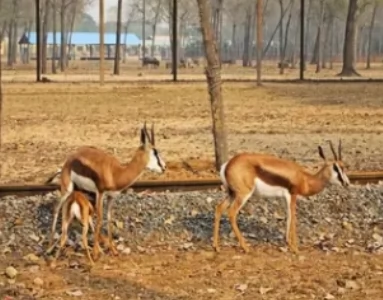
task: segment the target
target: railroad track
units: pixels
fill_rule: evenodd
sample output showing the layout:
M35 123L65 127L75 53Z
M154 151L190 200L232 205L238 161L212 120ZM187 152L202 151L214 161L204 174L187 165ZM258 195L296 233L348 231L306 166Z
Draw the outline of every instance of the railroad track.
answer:
M195 191L221 189L221 182L217 179L210 179L208 180L189 180L167 181L160 181L156 180L148 181L140 181L135 183L131 188L136 192L147 191L159 192L168 191L172 192L181 191ZM43 185L36 184L32 185L14 185L12 186L0 185L0 197L9 195L20 196L24 196L44 194L58 190L59 186L54 184L48 185ZM352 184L363 184L383 182L383 171L377 172L349 172L348 175Z

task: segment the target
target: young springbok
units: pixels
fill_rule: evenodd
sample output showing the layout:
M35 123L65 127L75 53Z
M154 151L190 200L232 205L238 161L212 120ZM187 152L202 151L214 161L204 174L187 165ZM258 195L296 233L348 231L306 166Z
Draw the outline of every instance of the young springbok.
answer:
M65 246L68 236L68 229L72 221L76 219L81 223L83 227L82 236L82 243L89 261L93 266L94 262L89 252L88 245L88 241L87 237L89 226L94 233L94 225L92 217L94 213L94 209L92 204L90 200L83 193L78 191L73 191L69 196L63 204L62 209L62 230L61 237L58 250L57 250L55 258L57 260L61 253L62 248ZM55 244L47 251L51 252L55 246Z
M281 197L285 198L287 205L287 214L286 241L290 248L294 253L298 253L296 233L296 208L297 196L309 196L320 193L328 184L336 184L347 186L351 183L344 171L341 154L342 150L341 141L339 141L338 156L336 153L331 140L330 147L335 160L327 160L321 146L318 147L320 157L324 160L324 164L320 170L315 174L311 174L306 171L299 165L294 162L276 157L271 155L246 153L238 154L222 165L220 172L220 176L228 195L216 206L213 239L213 246L218 253L219 249L219 234L220 220L223 213L228 209L228 215L231 226L241 246L246 253L250 250L241 234L237 224L237 215L241 209L252 195L254 193L258 199L262 197L268 198L273 197Z
M140 139L141 143L130 162L124 164L120 162L114 156L94 147L85 146L80 148L66 159L61 171L55 174L61 173L60 185L61 189L61 197L55 208L54 213L50 239L49 248L52 246L59 212L61 207L71 193L76 189L87 191L96 194L96 213L97 219L95 229L93 252L94 260L98 259L101 250L99 244L99 236L102 225L103 203L103 197L105 194L116 195L125 190L135 182L146 169L162 174L165 170L165 163L160 156L158 151L155 147L155 143L154 126L151 127L151 135L149 136L145 123L141 131ZM118 253L112 241L112 208L113 198L109 197L107 203L108 242L110 251L116 256ZM49 179L53 180L53 176Z

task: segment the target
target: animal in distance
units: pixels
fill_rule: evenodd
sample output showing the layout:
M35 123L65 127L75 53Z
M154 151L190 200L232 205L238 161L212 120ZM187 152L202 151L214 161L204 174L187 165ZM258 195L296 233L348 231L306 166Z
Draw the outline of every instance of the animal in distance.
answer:
M344 165L342 161L342 148L340 139L337 154L331 141L329 142L334 158L333 160L327 160L321 146L318 147L319 153L324 162L323 166L314 174L309 173L296 163L292 161L265 154L253 153L244 153L238 154L222 165L220 171L220 178L228 195L216 206L213 237L213 247L219 253L219 236L220 220L224 212L228 210L228 215L231 226L241 246L245 252L250 251L237 225L237 216L240 210L246 203L253 194L258 198L282 197L286 200L287 210L286 241L291 251L295 253L298 253L296 231L296 210L297 196L311 196L319 193L329 184L335 184L344 186L348 186L350 183L349 179L344 171Z
M98 259L101 249L99 245L99 238L102 224L103 204L104 195L115 196L125 190L135 182L141 175L145 169L158 173L164 173L166 165L155 146L154 124L151 128L151 133L149 137L145 121L144 125L141 129L140 140L141 144L135 152L129 163L122 163L112 155L94 147L86 146L81 147L75 152L68 156L60 172L58 172L48 180L52 181L57 174L61 173L60 184L61 196L54 210L53 220L50 239L48 247L50 249L53 244L54 236L59 212L63 204L74 190L82 190L90 193L94 193L96 198L96 203L95 207L97 219L95 229L93 252L94 261ZM109 197L107 203L108 242L110 251L116 256L118 253L112 240L112 211L113 197Z

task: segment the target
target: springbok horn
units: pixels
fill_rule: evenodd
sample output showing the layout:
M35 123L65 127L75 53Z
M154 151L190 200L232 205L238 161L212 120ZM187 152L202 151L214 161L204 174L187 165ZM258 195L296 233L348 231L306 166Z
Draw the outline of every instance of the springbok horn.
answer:
M338 158L341 162L342 158L342 146L341 139L339 139L338 152L338 156L339 156Z
M151 130L151 142L154 147L155 145L155 140L154 127L154 123L152 123Z
M144 131L147 138L150 144L151 143L152 145L152 142L147 130L146 121L144 123Z
M333 141L328 141L332 152L334 156L334 159L337 160L338 160L338 158L332 142Z

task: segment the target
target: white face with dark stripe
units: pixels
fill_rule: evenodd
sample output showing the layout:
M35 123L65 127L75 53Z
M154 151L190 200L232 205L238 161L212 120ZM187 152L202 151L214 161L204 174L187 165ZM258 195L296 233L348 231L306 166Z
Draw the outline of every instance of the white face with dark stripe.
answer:
M159 173L163 173L165 171L166 165L159 154L159 153L156 148L151 148L149 154L149 159L148 163L146 167L151 171Z
M335 162L332 164L332 168L331 170L332 174L330 179L330 183L338 185L347 186L350 184L349 178L337 162Z

